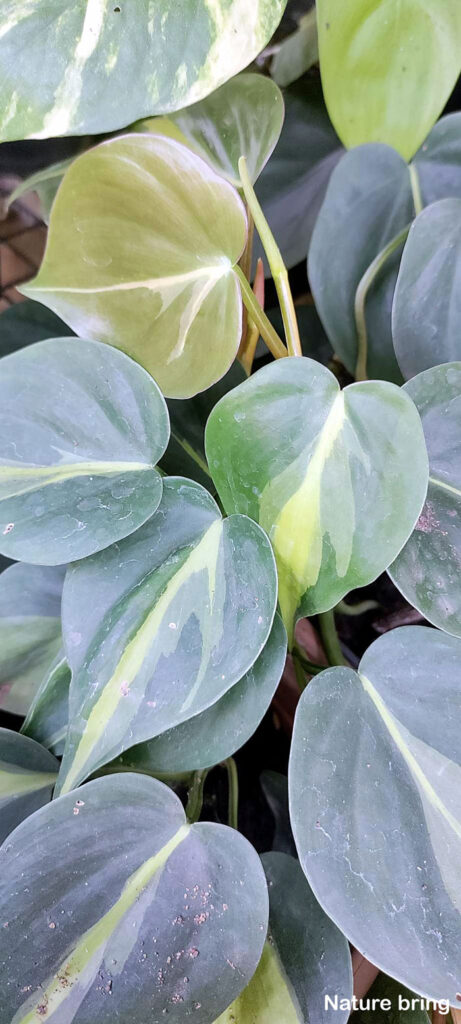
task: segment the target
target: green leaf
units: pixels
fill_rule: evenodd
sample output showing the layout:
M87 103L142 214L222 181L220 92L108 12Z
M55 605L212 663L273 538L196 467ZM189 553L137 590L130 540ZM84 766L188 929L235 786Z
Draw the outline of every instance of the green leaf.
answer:
M0 364L0 551L10 557L39 564L52 565L83 558L136 530L156 510L162 494L162 480L155 466L165 450L169 433L168 415L163 397L148 373L114 348L79 339L63 339L44 341L6 357Z
M269 40L281 19L287 0L256 0L250 5L242 0L159 0L152 6L149 0L138 0L135 9L124 0L117 4L103 0L79 0L70 6L63 0L33 0L18 6L16 0L4 0L2 7L2 37L0 41L0 66L4 96L0 117L1 139L44 138L66 135L93 134L112 131L143 117L179 109L200 100L253 61ZM19 59L26 52L27 60Z
M284 118L284 104L282 94L276 83L265 75L246 73L230 80L209 96L198 103L162 119L151 118L133 125L138 132L159 132L187 145L211 166L213 170L238 188L242 188L238 164L241 156L246 156L249 176L254 184L269 159L280 136Z
M442 119L435 127L410 166L393 149L376 143L360 147L344 156L332 174L326 197L316 223L309 254L309 278L317 308L334 350L351 374L355 375L358 353L358 313L363 318L367 336L367 352L366 367L368 376L402 382L402 376L395 356L391 327L392 304L406 231L420 208L442 198L459 195L461 187L461 114L455 114ZM357 312L354 305L361 298L357 288L368 279L367 289Z
M240 363L236 361L223 378L206 390L187 400L179 400L169 399L167 403L170 420L170 441L161 462L161 467L168 475L182 475L192 479L209 489L213 489L213 484L206 460L204 444L204 438L206 422L213 408L223 395L246 379L246 375Z
M461 849L460 793L461 765L459 672L461 641L425 627L400 627L379 638L363 656L357 673L347 668L330 669L313 679L303 694L296 714L290 765L290 811L298 854L311 887L323 908L354 945L367 959L415 991L437 1001L449 999L456 1006L456 993L461 991L461 919L459 908Z
M237 996L257 968L267 928L268 902L264 874L254 849L236 830L206 822L188 826L181 803L171 790L156 780L129 774L99 779L41 809L19 827L2 847L0 880L3 930L0 966L4 1020L25 1024L51 1018L71 1024L112 1024L116 1019L136 1024L167 1020L179 1024L189 1015L197 1024L208 1024Z
M40 199L41 215L44 222L48 224L51 208L58 188L66 171L73 161L74 156L40 169L23 180L19 184L9 195L4 205L5 213L13 203L27 193L35 191Z
M424 371L406 384L405 389L415 403L421 416L429 458L429 484L426 502L413 533L389 571L392 580L410 603L430 621L450 634L461 636L461 580L459 567L461 550L461 362L449 363Z
M403 5L395 0L340 0L317 0L320 63L325 100L333 123L344 144L349 148L368 142L382 142L394 146L406 160L413 156L446 104L461 71L461 9L457 0L411 0Z
M21 729L21 733L34 739L57 756L62 756L64 748L68 724L68 700L71 677L70 668L61 650L50 668L33 700Z
M220 401L209 418L206 433L206 448L210 469L226 512L240 511L260 522L272 541L278 566L280 610L291 641L295 620L332 608L348 591L370 583L388 566L408 538L421 511L427 489L428 471L426 450L419 416L409 397L393 385L382 382L355 383L341 391L336 379L329 370L308 358L282 359L262 369Z
M324 198L329 178L343 151L341 145L328 117L323 99L320 83L315 79L304 78L284 91L285 109L285 120L280 139L273 155L257 183L256 191L272 231L281 250L285 265L290 268L305 258L316 219ZM260 244L255 238L255 258L265 255Z
M167 774L179 775L184 772L211 767L231 756L251 737L260 723L270 704L282 675L285 663L287 646L286 633L280 618L276 615L269 639L253 666L228 692L204 712L165 732L155 739L131 748L114 763L137 770L146 770L158 775Z
M65 570L60 567L46 567L16 564L7 569L0 575L0 704L2 709L20 715L25 715L45 675L49 670L61 646L61 595Z
M352 974L351 959L347 940L326 916L313 895L297 861L284 853L267 853L262 858L269 889L269 935L257 970L249 984L237 999L214 1024L282 1024L308 1024L313 1020L317 1024L345 1024L350 1012L325 1009L325 996L336 992L339 998L352 999Z
M413 223L403 253L394 298L392 318L392 330L395 350L401 371L407 379L429 368L461 358L461 341L459 329L461 314L460 288L461 284L461 199L449 198L433 204L424 210Z
M75 160L64 178L53 207L47 249L38 276L21 291L43 302L66 320L76 332L119 347L150 371L167 397L186 398L206 388L223 376L236 356L241 335L242 305L239 285L233 270L245 246L247 226L245 209L235 190L188 148L167 137L131 134L102 143Z
M12 306L0 315L0 356L3 357L31 344L47 339L72 335L71 329L53 313L40 303L27 299Z
M318 42L316 12L314 7L301 17L297 30L292 34L282 41L273 59L271 66L271 75L279 86L286 87L299 78L313 66L318 60Z
M359 1010L350 1017L350 1024L432 1024L425 1007L420 1004L425 1001L394 980L381 972L363 1000L364 1005L371 1000L370 1009ZM390 1002L390 1011L387 1007Z
M222 520L215 502L201 486L181 478L167 478L164 485L162 502L153 517L130 538L70 568L66 581L63 605L63 630L67 656L73 674L69 707L70 723L59 786L66 792L98 768L137 743L153 738L207 710L231 689L254 664L270 633L276 605L276 575L272 551L263 530L246 517L237 516Z
M26 818L50 799L59 768L59 763L50 753L33 740L6 729L0 728L0 843Z

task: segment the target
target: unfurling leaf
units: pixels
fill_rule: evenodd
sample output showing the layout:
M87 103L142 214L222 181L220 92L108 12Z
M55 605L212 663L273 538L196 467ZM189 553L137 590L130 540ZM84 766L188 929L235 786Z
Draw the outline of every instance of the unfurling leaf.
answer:
M26 818L51 799L52 790L57 778L59 763L48 751L33 740L12 731L0 728L0 843Z
M136 530L157 508L162 494L162 478L155 467L167 447L169 432L168 415L163 397L150 375L116 349L79 339L62 338L45 341L17 352L0 361L0 552L13 558L45 565L61 564L93 553Z
M296 715L290 764L290 814L300 861L315 894L325 911L366 958L413 990L437 1001L449 999L454 1005L461 988L460 946L461 942L460 887L461 841L461 692L459 684L461 640L424 627L400 627L373 642L355 672L346 668L332 668L314 678L303 694Z
M97 769L134 745L157 736L206 711L239 682L259 656L272 628L277 592L275 564L269 541L259 526L243 515L222 519L215 502L201 486L181 478L167 478L164 484L162 501L155 515L136 533L103 552L72 566L67 574L63 604L63 633L72 676L69 704L69 731L58 785L65 793Z
M186 398L206 388L223 376L236 356L241 334L242 306L240 289L234 270L246 243L247 223L244 207L235 189L188 148L167 137L131 134L105 142L79 157L66 174L53 207L47 249L38 276L21 291L53 309L78 333L120 348L148 370L168 397Z
M207 822L187 826L181 803L171 790L156 780L129 774L98 779L41 809L12 833L0 852L0 889L3 927L0 966L3 1019L21 1024L56 1018L69 1024L112 1024L117 1019L136 1024L167 1021L179 1024L189 1015L195 1024L208 1024L236 998L257 968L267 930L268 900L263 868L253 848L236 830Z
M280 608L290 639L296 619L332 608L349 590L370 583L388 566L408 538L421 511L427 489L428 469L424 438L417 410L406 394L392 384L376 382L353 384L340 391L336 377L326 368L307 358L282 359L262 369L216 404L206 429L206 449L211 472L226 511L246 513L262 525L272 541L278 566Z

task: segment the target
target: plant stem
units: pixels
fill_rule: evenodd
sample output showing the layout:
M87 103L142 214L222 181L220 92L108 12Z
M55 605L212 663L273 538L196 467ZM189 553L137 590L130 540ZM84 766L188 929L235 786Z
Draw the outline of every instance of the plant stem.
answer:
M389 242L370 264L360 281L356 291L354 309L358 343L358 352L355 376L357 381L367 380L368 341L365 310L365 305L368 293L378 274L388 259L394 252L407 238L411 225L407 225L404 229Z
M228 826L238 830L238 814L239 792L238 772L234 758L230 757L222 764L226 767L228 776Z
M295 657L305 672L311 675L315 675L325 670L326 666L324 665L319 665L311 661L302 647L296 642L295 642L291 656Z
M334 610L333 609L318 615L318 623L321 636L326 655L331 666L344 666L348 664L343 655L336 627Z
M415 212L416 217L422 210L424 206L421 193L419 177L417 168L413 163L409 163L409 174Z
M192 783L188 792L188 799L186 809L186 816L190 824L193 824L199 820L202 809L203 803L204 784L208 774L208 769L194 772Z
M292 356L302 356L302 351L296 315L287 272L279 249L258 201L247 170L246 159L242 156L239 161L239 172L246 201L250 210L268 260L269 265L278 295L287 342L288 354Z
M345 600L341 600L336 607L336 612L343 615L352 616L352 617L361 615L369 611L378 609L382 606L376 600L365 600L353 605L348 604Z
M252 320L257 326L264 341L275 358L281 358L287 356L288 352L276 331L273 327L264 311L259 304L248 281L239 265L235 265L234 271L239 281L243 300Z
M251 212L247 206L246 210L248 223L248 229L247 242L239 264L246 278L249 280L251 279L251 272L254 234L254 221ZM244 349L248 331L248 314L245 306L243 311L242 326L242 334L238 356L240 357Z

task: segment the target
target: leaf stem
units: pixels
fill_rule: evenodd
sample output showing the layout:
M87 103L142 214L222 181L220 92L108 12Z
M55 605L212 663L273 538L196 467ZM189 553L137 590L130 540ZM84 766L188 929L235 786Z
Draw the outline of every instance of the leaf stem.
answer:
M222 763L226 768L228 776L228 826L238 831L238 816L239 788L238 773L236 763L234 758L230 757Z
M368 267L361 279L356 291L354 309L358 343L358 351L355 375L357 381L367 380L368 339L365 312L365 305L369 290L388 259L394 252L407 238L411 225L410 223L385 246Z
M319 628L323 644L330 666L347 666L348 664L342 652L341 646L336 627L334 610L332 609L318 615L318 620Z
M279 249L257 198L247 170L246 158L242 156L239 161L239 172L244 194L265 251L277 292L279 300L285 332L288 352L292 356L301 356L302 352L296 314L289 282L287 270L285 266Z
M423 210L424 206L421 192L419 176L416 164L410 163L408 168L415 212L415 217Z
M239 265L234 266L234 272L239 281L241 289L243 301L250 316L259 329L261 336L269 349L276 359L287 356L288 352L276 331L273 327L264 311L259 304L248 281Z
M188 799L186 809L186 816L189 823L193 824L199 820L203 804L204 786L208 773L208 769L194 772L193 780L188 792Z

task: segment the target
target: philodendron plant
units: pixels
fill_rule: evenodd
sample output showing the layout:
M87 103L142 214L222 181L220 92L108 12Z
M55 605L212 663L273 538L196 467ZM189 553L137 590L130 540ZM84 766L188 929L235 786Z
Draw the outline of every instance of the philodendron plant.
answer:
M346 1021L354 1005L351 946L380 969L377 1004L390 994L395 1021L429 1022L431 1010L458 1022L461 996L461 113L439 117L461 70L460 0L317 0L317 27L308 3L284 12L286 0L77 0L2 0L0 31L2 140L82 135L79 155L38 172L9 198L36 187L50 234L37 276L21 289L28 299L0 317L0 554L14 562L0 576L0 687L6 727L0 730L1 1024L329 1024ZM288 818L286 782L268 774L262 783L277 820L275 848L261 857L239 830L236 754L260 725L283 675L287 654L300 691L290 750ZM361 616L356 614L357 642L340 645L334 611L361 612L343 599L387 573L423 625L400 625L361 647ZM203 796L220 764L228 770L229 815L204 811ZM307 253L312 298L294 305L288 271ZM308 617L321 633L324 651L314 655L297 624ZM267 290L280 309L264 308L264 273L274 281Z

